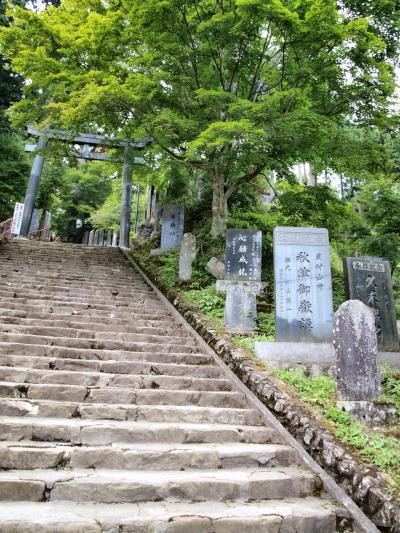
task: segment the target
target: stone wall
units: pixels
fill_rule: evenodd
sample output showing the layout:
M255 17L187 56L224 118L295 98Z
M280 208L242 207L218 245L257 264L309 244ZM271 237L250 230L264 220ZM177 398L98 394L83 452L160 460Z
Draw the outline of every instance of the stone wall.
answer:
M274 378L268 373L258 369L255 360L249 357L241 350L233 346L228 337L219 336L209 323L190 306L181 300L174 289L168 286L159 279L156 272L140 265L149 277L159 288L188 322L252 392L264 403L290 433L294 436L321 467L328 472L373 522L383 531L400 533L400 502L393 497L385 487L384 476L375 465L361 463L316 418L305 405L301 405L288 395ZM140 264L139 257L134 257Z

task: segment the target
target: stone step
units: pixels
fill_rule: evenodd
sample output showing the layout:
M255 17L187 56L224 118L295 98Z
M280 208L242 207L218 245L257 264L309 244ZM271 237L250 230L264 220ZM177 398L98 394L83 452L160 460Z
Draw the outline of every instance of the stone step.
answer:
M122 305L102 304L94 304L79 302L72 302L52 300L36 300L36 302L28 299L18 298L20 299L0 298L0 309L15 309L28 311L41 312L44 310L55 314L60 313L71 314L75 314L79 311L84 311L86 315L107 316L111 314L115 317L131 317L135 314L140 314L142 318L151 317L159 317L163 319L172 318L159 304L158 307L146 305L147 304L138 302L129 306Z
M226 424L261 425L261 419L258 412L249 408L209 407L198 406L154 405L135 405L119 403L112 404L86 401L85 402L73 401L39 400L27 399L0 398L0 416L32 416L44 418L76 418L96 420L121 420L142 421L147 420L153 422L215 423Z
M260 444L269 443L282 443L280 438L272 428L264 426L255 426L235 424L178 423L139 421L117 421L103 420L42 418L25 416L27 417L0 417L0 441L15 441L30 440L46 442L62 442L77 445L107 446L119 443L153 443L157 442L172 443L219 443L236 442Z
M70 468L87 469L91 468L102 469L145 470L173 470L224 469L272 467L285 467L299 465L295 452L290 446L274 444L247 444L243 443L225 444L179 444L151 443L128 445L120 444L108 447L95 447L87 446L75 447L66 445L30 442L5 442L0 444L0 469L4 470L17 469L27 470L56 468L61 469Z
M153 350L160 353L196 353L200 350L192 337L167 339L161 336L154 339L148 335L137 335L138 341L122 341L87 339L80 339L39 335L20 334L6 333L0 332L0 346L4 344L10 344L33 345L58 347L85 350L92 350L115 351L138 352Z
M130 309L138 309L145 306L149 309L156 309L160 305L159 301L154 295L150 296L145 292L137 291L136 297L113 296L108 294L104 295L99 294L88 296L82 296L65 293L56 294L52 299L52 293L33 293L30 295L28 291L22 290L0 290L0 301L16 301L28 304L35 304L49 302L53 302L54 304L71 305L81 304L86 305L97 306L101 309L108 309L113 306ZM108 304L105 306L104 302Z
M115 374L102 372L49 370L22 368L24 367L12 368L5 366L0 366L0 381L6 382L7 381L31 384L54 384L75 385L87 387L99 387L104 388L108 387L142 389L188 390L205 391L228 391L232 390L232 385L230 381L226 379L204 378L195 378L188 376L170 376L130 374Z
M69 319L58 319L53 315L49 316L43 314L41 318L27 318L23 317L2 315L0 310L0 324L14 324L20 326L29 326L51 328L60 328L78 330L83 330L89 334L89 332L114 333L137 333L155 335L184 336L188 334L185 329L176 324L166 321L164 326L160 321L143 321L139 325L136 320L133 324L118 324L109 320L103 319L103 323L95 321L89 322L79 321L70 316ZM146 322L151 324L146 326ZM85 317L77 317L82 319Z
M19 287L15 284L2 284L0 290L0 298L25 298L33 301L51 298L58 300L67 301L102 302L109 300L118 304L128 304L136 300L145 298L146 301L153 302L157 304L159 300L155 294L146 287L138 287L133 290L129 289L123 291L119 290L109 290L99 289L94 285L90 288L83 289L79 288L61 290L53 287L44 287L40 290L34 289L30 289L23 287Z
M7 381L0 383L0 398L12 398L40 400L71 401L98 403L121 403L135 405L192 405L216 407L228 407L239 408L246 405L246 398L242 393L233 391L207 391L154 389L137 389L111 386L102 388L72 385L16 383Z
M162 352L159 346L154 347L154 352L148 352L144 351L145 348L150 349L152 346L145 343L137 348L143 348L143 351L102 350L100 349L85 349L71 348L49 345L29 344L0 342L0 353L18 355L46 356L60 358L76 359L125 361L161 363L182 363L191 365L212 364L212 357L207 355L196 353L188 353L189 347L181 347L182 351L178 353L170 352Z
M141 501L160 501L164 500L187 501L223 501L239 499L243 502L258 500L293 498L310 496L316 489L316 481L314 475L298 467L260 468L246 469L192 470L185 471L119 470L98 469L44 470L12 470L0 473L0 501L44 501L42 500L111 503L129 503Z
M35 326L15 324L0 324L0 334L5 333L21 335L34 335L42 338L53 337L75 339L107 341L112 336L113 341L130 342L169 343L179 343L185 345L195 345L194 338L183 330L176 330L177 335L170 335L161 329L152 333L134 332L130 333L128 332L124 333L115 331L111 336L109 331L95 331L69 327L65 328L48 326L46 323L39 326Z
M12 318L17 318L40 319L40 323L43 324L43 320L66 320L64 321L72 320L76 322L102 324L113 326L128 325L156 327L162 328L166 327L174 328L179 327L168 314L155 316L150 315L144 315L137 313L97 311L90 308L78 310L49 307L44 307L24 306L22 309L15 305L11 308L7 309L2 307L2 303L0 300L0 313L1 317L6 316Z
M136 374L158 376L189 376L195 378L212 378L219 379L224 378L224 374L218 366L213 366L205 364L166 363L158 362L148 362L116 361L110 360L106 361L78 359L56 358L49 356L15 355L0 354L0 365L11 367L21 367L34 369L76 371L103 372L113 374Z
M81 287L87 289L91 287L94 289L108 291L112 292L116 290L121 291L132 291L136 288L150 289L140 277L130 276L126 277L122 280L111 281L100 278L96 280L83 278L79 278L73 279L59 275L52 277L47 276L46 279L41 279L39 284L36 275L24 275L17 272L2 272L0 275L1 282L6 286L14 286L19 289L25 286L31 289L33 285L38 290L44 292L49 288L61 288L67 290L79 288Z
M29 502L3 502L0 508L0 529L2 533L38 533L102 533L106 532L157 533L293 533L334 533L336 529L336 507L327 501L319 498L309 497L300 499L257 501L244 503L239 501L211 502L138 502L134 504L102 504L59 501L41 503Z

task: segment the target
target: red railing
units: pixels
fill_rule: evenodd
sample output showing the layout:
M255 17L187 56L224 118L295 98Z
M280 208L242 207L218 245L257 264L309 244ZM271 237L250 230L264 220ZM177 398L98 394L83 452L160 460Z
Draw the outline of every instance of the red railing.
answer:
M7 240L11 240L11 231L13 218L10 218L2 222L0 222L0 244L1 244Z
M51 229L47 228L43 228L34 233L30 233L28 236L29 239L34 240L49 241L51 236Z

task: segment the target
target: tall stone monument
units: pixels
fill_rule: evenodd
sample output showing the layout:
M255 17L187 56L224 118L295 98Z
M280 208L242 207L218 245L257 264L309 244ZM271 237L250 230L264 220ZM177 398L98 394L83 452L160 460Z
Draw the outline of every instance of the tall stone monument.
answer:
M368 306L373 309L374 313L379 347L381 351L397 351L399 348L399 340L396 319L396 315L391 276L390 264L387 260L371 257L348 257L343 260L344 265L346 296L349 299L354 299L359 300Z
M171 205L163 205L162 216L161 243L160 249L163 251L178 247L181 245L184 229L184 205Z
M33 209L31 221L29 228L29 234L31 234L36 235L39 229L39 212L37 208Z
M226 240L225 267L224 280L217 280L216 289L221 292L226 292L225 312L224 317L226 327L228 331L236 333L251 333L256 328L256 317L257 313L256 298L265 288L265 283L261 282L262 231L254 230L228 229Z
M93 228L89 233L88 245L91 246L95 245L94 244L95 231Z
M275 227L274 232L274 265L275 287L276 327L276 340L285 342L330 342L332 338L332 329L333 309L329 241L328 232L325 228Z
M192 263L196 256L196 240L194 235L190 233L183 234L180 253L179 264L179 279L183 281L187 281L191 280L192 276Z

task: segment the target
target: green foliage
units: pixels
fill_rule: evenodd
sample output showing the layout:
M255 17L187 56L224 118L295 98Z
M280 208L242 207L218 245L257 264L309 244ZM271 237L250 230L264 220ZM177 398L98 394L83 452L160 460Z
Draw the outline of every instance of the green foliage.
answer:
M188 302L197 306L208 318L216 323L220 328L223 324L225 300L224 296L216 292L214 286L210 286L201 290L192 290L185 292L185 298Z
M53 204L55 211L55 221L58 231L62 238L68 241L80 241L81 234L85 229L90 228L90 215L93 210L104 202L107 196L111 193L112 187L110 179L110 167L107 163L97 162L90 162L90 164L84 164L74 168L70 168L66 169L57 192L57 196L53 198ZM82 220L83 224L81 229L77 232L76 225L76 219Z
M191 171L198 172L213 188L212 235L222 235L226 227L227 203L237 190L256 180L262 170L275 169L284 175L295 161L311 161L343 171L385 165L385 157L374 135L356 136L355 127L368 126L368 132L388 123L388 98L395 90L393 70L389 62L397 39L395 12L387 11L387 3L374 1L374 12L361 8L360 3L347 0L343 10L335 0L299 2L253 0L211 2L207 0L174 2L162 0L122 2L93 0L64 0L58 9L50 8L37 14L14 7L9 14L13 19L12 27L2 30L2 45L15 70L32 80L24 89L25 98L15 104L12 115L15 124L34 122L78 130L95 126L103 131L130 137L145 133L152 136L158 155L153 162L154 176L162 166L161 159L176 159L182 166L177 171L177 182L191 180ZM332 207L314 211L311 222L334 218L338 205L332 200ZM184 194L172 184L170 193ZM349 132L349 116L353 120L351 136ZM159 172L164 185L167 172ZM338 145L344 153L334 153ZM332 233L340 231L332 225Z
M322 376L315 378L307 378L302 371L286 370L275 370L274 374L295 389L303 401L313 406L333 425L334 431L339 439L358 450L362 457L374 463L383 471L391 475L397 485L396 492L400 490L400 439L378 432L372 431L360 423L354 421L348 413L336 407L335 397L336 387L336 382L328 377ZM383 393L382 400L388 400L396 403L398 410L400 405L400 376L393 373L389 366L384 366L382 370Z
M20 139L14 135L10 135L0 134L0 151L1 155L0 160L0 222L13 216L14 205L16 201L23 202L27 181L29 176L30 168L29 162L23 150L23 145Z
M308 403L324 407L333 401L336 390L336 382L330 378L325 376L321 376L311 379L306 377L303 372L292 370L276 370L275 373L278 377L296 388L302 399Z

